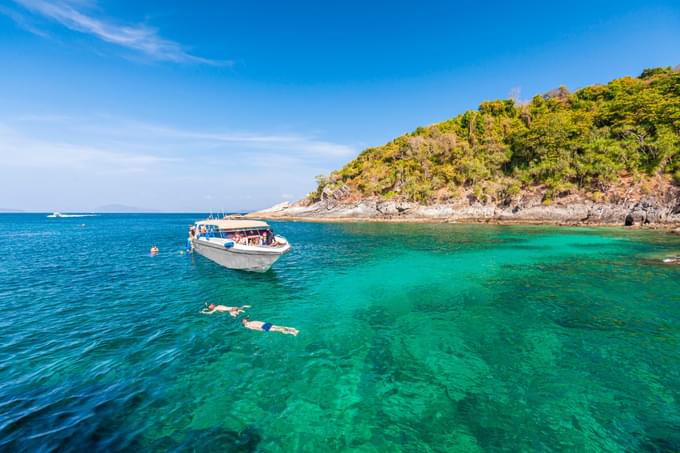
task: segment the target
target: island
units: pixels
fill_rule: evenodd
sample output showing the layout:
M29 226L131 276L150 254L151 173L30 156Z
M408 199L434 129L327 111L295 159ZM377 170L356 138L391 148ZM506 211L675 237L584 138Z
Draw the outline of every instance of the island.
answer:
M482 102L479 107L442 122L418 128L379 147L368 148L339 170L317 177L318 187L304 199L251 213L252 217L275 219L345 221L349 220L415 222L421 221L578 224L680 225L680 66L645 69L638 77L622 77L603 85L593 85L571 92L563 86L526 101L507 99Z

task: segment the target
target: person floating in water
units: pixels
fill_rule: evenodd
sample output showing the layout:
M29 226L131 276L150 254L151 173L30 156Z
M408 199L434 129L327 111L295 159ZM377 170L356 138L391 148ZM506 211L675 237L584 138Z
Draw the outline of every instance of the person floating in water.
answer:
M158 247L155 245L153 245L150 250L150 254L153 256L157 255L159 251Z
M273 325L272 323L259 321L250 321L246 315L241 321L243 326L248 329L267 332L278 332L284 334L288 334L296 336L299 332L297 329L289 327Z
M205 308L200 313L207 314L211 314L217 312L228 312L232 317L236 317L240 314L245 312L246 309L251 307L250 305L246 305L239 307L232 307L221 305L210 304L206 304Z

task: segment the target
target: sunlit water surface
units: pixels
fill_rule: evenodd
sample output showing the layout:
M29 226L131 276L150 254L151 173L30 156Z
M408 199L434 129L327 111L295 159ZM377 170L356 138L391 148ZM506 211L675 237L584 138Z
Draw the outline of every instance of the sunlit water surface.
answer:
M0 215L0 450L81 450L312 451L680 451L680 268L661 264L660 258L680 251L680 238L658 232L544 227L282 223L273 224L295 247L265 275L227 270L201 257L181 254L188 225L195 215L105 215L87 218L49 219L42 215ZM247 331L227 315L200 315L205 301L231 305L251 304L250 318L296 327L301 331L298 337ZM147 255L151 243L161 248L157 257Z

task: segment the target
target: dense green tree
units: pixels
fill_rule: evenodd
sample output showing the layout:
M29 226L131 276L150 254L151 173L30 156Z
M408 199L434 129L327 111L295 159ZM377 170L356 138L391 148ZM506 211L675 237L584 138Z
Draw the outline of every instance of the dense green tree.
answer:
M651 175L668 172L680 184L680 73L666 67L645 69L639 78L624 77L603 85L594 85L570 93L564 86L522 104L510 99L483 102L477 110L469 111L443 122L426 127L421 127L382 146L365 150L355 159L328 177L317 177L318 189L309 196L317 200L325 187L345 185L361 195L429 203L467 193L483 201L517 195L522 188L537 187L543 189L548 200L576 190L603 192L623 174Z

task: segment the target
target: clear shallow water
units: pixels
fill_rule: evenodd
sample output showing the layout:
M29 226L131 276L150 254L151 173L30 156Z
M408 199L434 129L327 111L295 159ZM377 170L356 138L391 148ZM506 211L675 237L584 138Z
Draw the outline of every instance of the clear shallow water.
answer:
M106 215L84 219L48 219L41 215L0 215L0 450L99 450L338 451L680 451L680 268L658 264L662 256L680 252L680 238L661 233L546 227L274 223L275 228L292 242L294 250L265 275L226 270L201 257L180 255L186 230L194 215ZM246 331L228 316L198 314L204 301L252 305L251 318L300 328L299 337ZM152 242L161 247L158 257L147 256Z

